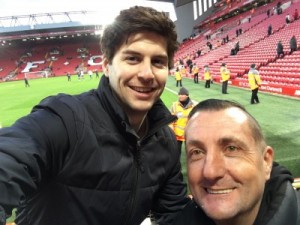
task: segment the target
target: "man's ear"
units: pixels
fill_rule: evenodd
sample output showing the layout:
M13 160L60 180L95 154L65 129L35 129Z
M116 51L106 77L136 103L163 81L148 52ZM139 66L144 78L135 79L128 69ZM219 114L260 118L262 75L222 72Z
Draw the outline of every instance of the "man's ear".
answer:
M274 158L274 152L272 148L273 147L268 146L264 149L263 156L264 164L265 176L266 180L269 180L272 169L273 162Z
M103 65L102 63L103 71L104 74L107 78L109 74L109 62L107 58L105 56L103 59Z

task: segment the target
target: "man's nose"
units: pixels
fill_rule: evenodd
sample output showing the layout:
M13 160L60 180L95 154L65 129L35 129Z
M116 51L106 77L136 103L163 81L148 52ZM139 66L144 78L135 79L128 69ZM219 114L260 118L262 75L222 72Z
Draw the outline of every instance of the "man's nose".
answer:
M139 70L138 77L146 80L152 80L154 77L153 69L151 64L152 63L148 61L144 61L140 66Z
M224 157L222 153L217 151L215 152L208 152L205 159L203 167L203 177L204 177L208 180L216 180L222 178L225 174L226 169L226 165Z

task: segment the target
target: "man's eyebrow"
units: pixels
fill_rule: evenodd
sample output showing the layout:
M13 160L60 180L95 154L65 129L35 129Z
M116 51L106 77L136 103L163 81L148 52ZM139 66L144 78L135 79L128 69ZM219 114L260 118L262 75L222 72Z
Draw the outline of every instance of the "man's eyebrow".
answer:
M133 50L125 49L127 50L122 51L122 54L129 54L140 55L142 54L138 52Z
M122 50L122 54L126 54L137 55L143 55L139 52L134 50L127 49L123 51ZM168 55L166 54L158 54L156 55L153 56L157 58L168 59Z
M225 136L227 137L223 137L218 140L218 143L221 147L221 145L225 145L229 143L235 143L242 147L246 147L246 143L242 141L234 136Z
M197 139L193 139L191 140L187 140L186 143L187 146L204 146L205 145L204 142L200 141L202 140Z

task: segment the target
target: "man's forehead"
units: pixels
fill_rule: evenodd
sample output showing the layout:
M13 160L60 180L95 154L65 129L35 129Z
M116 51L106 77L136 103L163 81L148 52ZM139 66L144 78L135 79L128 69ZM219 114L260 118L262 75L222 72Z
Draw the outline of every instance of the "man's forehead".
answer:
M193 116L189 119L188 124L193 123L202 119L203 117L203 122L205 123L206 121L209 122L209 120L207 120L207 117L212 117L216 115L212 115L214 114L222 114L221 116L217 116L215 117L217 118L212 118L210 119L221 120L226 120L228 119L237 123L241 124L247 121L249 119L248 118L245 112L244 112L240 109L236 107L232 107L228 108L219 110L205 110L196 112Z

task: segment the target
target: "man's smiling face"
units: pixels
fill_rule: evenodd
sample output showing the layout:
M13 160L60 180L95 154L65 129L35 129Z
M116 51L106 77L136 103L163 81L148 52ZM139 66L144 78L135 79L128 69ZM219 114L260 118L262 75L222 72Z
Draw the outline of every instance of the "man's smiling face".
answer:
M129 117L131 114L142 113L146 113L159 98L165 86L169 71L168 66L167 44L165 39L161 36L157 34L149 32L140 32L142 33L131 34L125 42L120 47L117 51L111 63L104 59L104 71L109 80L110 85L115 95L118 99Z

